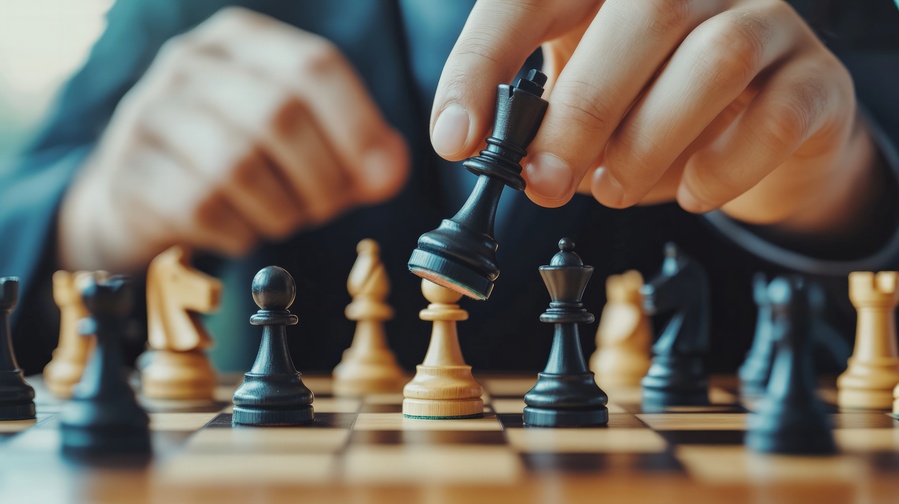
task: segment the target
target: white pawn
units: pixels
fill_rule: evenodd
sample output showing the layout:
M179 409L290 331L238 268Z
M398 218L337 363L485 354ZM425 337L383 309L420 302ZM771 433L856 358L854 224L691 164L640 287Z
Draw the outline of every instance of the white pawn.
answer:
M838 404L842 408L889 409L893 402L893 390L899 381L899 353L897 347L894 311L899 299L899 272L854 272L849 275L849 297L858 312L856 337L853 353L848 362L847 370L837 378Z
M361 396L371 393L388 393L400 391L406 377L387 345L383 322L393 317L393 310L385 301L389 292L389 283L386 271L379 257L379 246L374 240L364 239L357 246L358 257L348 277L347 288L353 300L345 309L346 318L357 322L352 345L344 352L342 361L333 370L333 391L337 396Z
M422 293L430 303L427 308L420 312L420 319L434 323L429 347L423 363L418 365L415 377L404 388L403 412L405 417L425 419L453 419L481 417L483 412L482 388L472 375L470 366L466 365L458 341L457 322L468 319L468 313L457 304L462 295L426 280L422 280Z
M650 352L652 333L651 324L643 308L643 297L640 290L643 284L642 274L635 270L631 270L619 275L610 275L606 281L607 302L603 309L596 337L597 349L590 359L590 368L595 374L597 383L602 387L638 387L642 378L646 375L651 363Z

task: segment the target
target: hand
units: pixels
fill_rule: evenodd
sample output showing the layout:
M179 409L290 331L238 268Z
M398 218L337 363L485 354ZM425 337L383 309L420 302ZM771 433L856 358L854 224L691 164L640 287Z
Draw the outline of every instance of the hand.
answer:
M83 171L63 200L58 229L60 265L69 270L102 268L117 271L138 269L174 242L227 255L242 255L262 240L280 240L303 228L320 224L353 206L381 201L395 194L405 181L409 158L403 140L385 121L352 68L336 48L324 39L247 10L230 8L221 11L189 33L167 41L146 74L122 100Z
M537 204L553 207L566 203L578 188L592 193L599 202L613 208L675 200L687 211L704 212L718 208L743 221L811 232L829 232L852 225L873 190L873 149L867 132L857 119L851 76L785 1L775 0L568 0L533 2L482 0L477 2L441 76L432 113L432 141L436 151L447 159L460 159L476 153L492 122L495 84L510 81L529 55L542 43L549 80L548 112L524 162L528 196Z

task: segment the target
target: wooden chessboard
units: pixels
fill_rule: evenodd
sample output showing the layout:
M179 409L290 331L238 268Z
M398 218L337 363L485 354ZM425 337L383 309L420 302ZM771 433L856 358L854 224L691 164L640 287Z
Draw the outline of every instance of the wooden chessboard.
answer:
M363 400L336 398L330 394L330 378L307 376L303 379L315 393L316 423L303 428L232 428L230 396L237 382L218 388L222 403L212 408L150 413L155 455L149 465L133 467L119 464L89 465L67 461L60 456L57 414L61 405L48 399L38 378L30 380L38 391L38 421L0 423L0 503L49 502L324 502L541 502L608 502L612 503L669 502L899 502L899 421L883 412L832 412L841 455L825 457L768 456L747 452L742 443L748 411L736 397L734 379L716 378L711 393L713 406L675 409L661 413L642 413L637 390L610 390L610 424L604 428L556 429L522 428L523 396L536 377L479 376L487 392L488 415L481 419L443 421L403 419L400 395L371 396ZM829 387L821 393L830 402L836 397Z

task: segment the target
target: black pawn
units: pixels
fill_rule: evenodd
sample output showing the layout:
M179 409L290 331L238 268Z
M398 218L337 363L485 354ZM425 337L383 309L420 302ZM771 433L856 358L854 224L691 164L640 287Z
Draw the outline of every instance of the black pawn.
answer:
M653 359L647 374L642 380L643 411L659 411L671 406L691 406L708 404L708 376L705 368L704 359L710 347L709 319L709 289L707 276L700 264L682 252L672 242L665 246L665 258L660 272L640 290L644 297L644 308L650 315L671 314L669 319L653 347Z
M0 421L24 420L35 418L34 389L25 381L23 372L18 366L13 349L11 328L9 318L18 301L18 290L19 280L15 277L1 277L0 282Z
M252 282L252 295L260 310L250 318L250 324L263 326L263 332L257 357L250 372L245 373L244 383L234 392L233 424L256 426L284 426L305 424L314 421L313 394L304 384L291 359L286 338L286 325L297 325L298 318L287 310L295 300L296 290L295 281L287 271L277 266L268 266L257 273Z
M587 369L579 338L578 323L592 323L595 317L583 308L581 301L584 291L593 271L593 267L584 265L581 259L574 251L574 242L564 237L559 243L560 252L555 255L548 266L541 266L539 270L552 299L549 307L540 317L541 322L554 324L554 338L548 362L543 372L538 374L537 384L524 396L525 404L523 419L525 425L544 427L568 427L602 425L608 424L607 395L595 384L594 373Z
M774 318L774 328L777 350L765 397L759 404L756 412L750 414L747 421L746 446L755 451L769 453L794 454L830 454L836 452L831 423L824 406L815 391L815 378L812 361L811 336L812 318L823 308L824 294L816 285L808 283L797 277L775 279L767 288Z
M531 70L526 79L521 79L513 86L502 84L498 86L495 117L492 135L486 141L488 145L480 154L465 161L463 165L479 177L475 187L463 207L450 219L444 219L438 228L422 235L408 263L409 269L416 275L475 299L484 300L490 296L499 271L496 259L497 244L493 237L495 216L502 192L506 185L518 190L525 189L525 182L521 175L520 161L526 154L526 149L535 136L549 104L541 98L547 77L537 70Z
M756 397L764 394L768 381L775 352L774 328L771 305L768 295L768 283L763 273L757 273L753 279L753 295L757 310L757 318L752 346L738 372L742 395L748 397Z
M133 308L133 293L130 283L123 277L112 277L105 281L89 279L80 292L89 316L79 322L79 332L84 336L96 335L96 346L80 383L75 387L72 399L65 406L61 414L62 449L67 455L84 456L121 454L126 455L144 455L150 453L149 418L137 401L134 393L127 380L120 341L127 336L130 326L129 316Z

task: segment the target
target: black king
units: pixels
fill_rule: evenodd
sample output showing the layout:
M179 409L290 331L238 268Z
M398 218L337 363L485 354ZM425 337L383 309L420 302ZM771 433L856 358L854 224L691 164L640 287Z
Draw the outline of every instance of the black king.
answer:
M526 148L535 136L549 104L541 98L547 78L543 73L532 69L525 79L520 79L514 85L502 84L498 86L495 119L492 135L487 139L487 148L463 163L466 168L479 176L475 187L465 204L453 218L443 220L438 228L422 235L408 263L408 267L414 274L478 300L486 300L490 295L500 271L496 262L497 244L493 237L495 216L504 185L520 190L525 188L520 161L526 154Z

